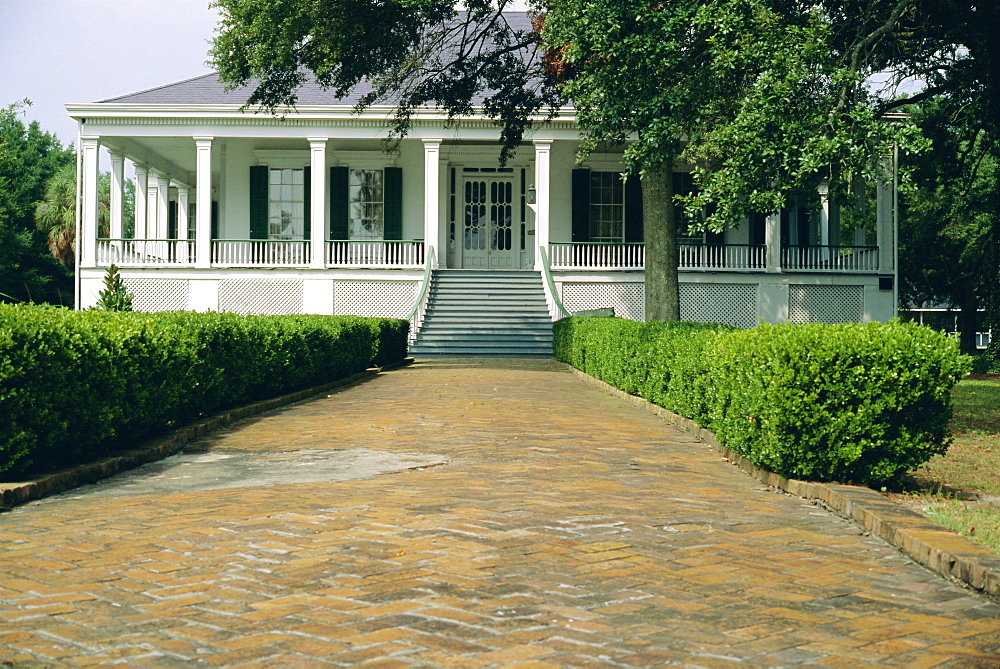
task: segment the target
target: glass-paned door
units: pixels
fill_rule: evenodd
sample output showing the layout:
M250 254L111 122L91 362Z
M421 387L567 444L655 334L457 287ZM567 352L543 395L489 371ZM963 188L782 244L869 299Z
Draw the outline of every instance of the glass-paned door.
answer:
M479 175L468 175L464 181L463 233L461 243L462 267L476 269L512 269L518 267L518 248L517 232L514 226L514 178L507 176Z

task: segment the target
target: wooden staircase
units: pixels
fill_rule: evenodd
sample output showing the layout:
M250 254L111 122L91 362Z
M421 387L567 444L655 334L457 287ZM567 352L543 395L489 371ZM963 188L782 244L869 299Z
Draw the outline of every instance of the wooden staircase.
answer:
M440 356L445 357L552 357L552 321L547 308L540 272L519 270L508 271L464 270L434 270L431 280L425 317L414 342L410 347L410 354L416 357Z

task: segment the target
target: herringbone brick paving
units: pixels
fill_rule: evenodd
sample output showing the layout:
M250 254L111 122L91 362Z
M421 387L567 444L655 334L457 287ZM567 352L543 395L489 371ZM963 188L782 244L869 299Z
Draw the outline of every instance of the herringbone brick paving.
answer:
M928 572L849 523L796 498L770 492L681 431L582 382L553 361L443 360L394 371L336 393L267 414L207 437L196 446L216 452L302 452L307 467L309 449L362 449L443 456L447 464L357 480L179 492L159 496L70 493L0 515L0 662L63 665L118 663L146 666L214 665L299 666L374 664L381 666L489 666L814 665L997 666L1000 660L1000 606Z

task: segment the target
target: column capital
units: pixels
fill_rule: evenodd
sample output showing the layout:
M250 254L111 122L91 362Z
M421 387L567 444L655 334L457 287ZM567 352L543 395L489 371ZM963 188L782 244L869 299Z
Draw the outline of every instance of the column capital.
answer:
M86 146L94 146L99 145L100 141L100 136L94 135L81 135L80 138L81 145Z
M553 139L533 139L532 141L536 149L550 149L554 141Z
M134 166L134 171L136 175L142 174L147 176L149 172L149 167L141 163L134 163L133 168Z
M196 143L210 143L214 140L214 136L194 136L193 138Z
M442 142L443 142L443 138L425 138L421 141L423 141L425 150L430 150L439 149Z
M110 160L115 161L124 161L125 155L122 151L112 150L109 149L109 154Z
M319 145L323 145L324 149L329 139L330 138L322 137L308 137L307 139L311 147L315 148Z

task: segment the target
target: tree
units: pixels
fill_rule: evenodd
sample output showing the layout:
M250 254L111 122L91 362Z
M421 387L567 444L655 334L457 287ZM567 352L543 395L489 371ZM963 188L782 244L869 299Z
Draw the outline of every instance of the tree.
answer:
M41 130L37 121L26 126L19 117L23 106L31 103L25 101L0 109L0 300L49 302L63 304L72 301L72 272L55 261L48 252L44 235L34 227L34 204L43 197L46 181L62 167L74 161L73 151L63 147L55 136Z
M65 165L46 182L45 197L35 205L35 224L46 235L51 254L63 265L73 265L76 247L76 161ZM98 235L108 238L110 227L110 173L104 172L98 176ZM127 179L124 183L123 204L123 236L129 238L134 224L134 183Z
M486 90L486 111L501 124L505 156L538 111L555 100L554 89L573 102L590 148L600 142L625 143L630 169L642 175L647 239L647 318L676 318L676 252L673 237L673 200L681 200L704 227L719 230L748 214L776 212L792 198L827 182L831 199L845 204L858 196L858 185L884 177L884 156L893 146L915 151L921 144L911 122L884 123L883 114L940 94L970 96L983 112L983 128L993 144L1000 124L1000 95L996 95L1000 42L992 37L1000 7L974 0L673 0L667 4L636 0L548 0L535 3L545 13L540 35L512 31L499 13L508 3L474 0L466 14L457 14L455 2L386 3L373 0L325 0L288 6L263 0L219 0L224 20L211 54L224 80L240 86L258 80L249 102L274 110L295 101L294 92L308 72L340 95L366 77L374 82L374 91L362 104L389 98L397 105L397 134L405 133L413 107L435 101L454 115L470 113L474 96ZM695 166L696 193L674 196L670 176L675 156ZM895 87L915 77L927 83L923 91L897 96ZM536 48L540 38L550 55L548 78Z
M134 298L133 294L129 292L116 264L111 264L108 269L104 278L104 287L98 294L98 300L95 306L97 310L114 311L133 311L132 303Z
M902 301L909 306L918 306L927 301L937 302L958 309L962 352L975 353L975 334L978 329L978 309L994 304L1000 292L997 245L1000 222L996 214L1000 169L982 129L963 122L964 107L951 98L936 98L927 101L914 110L914 117L932 145L927 152L911 157L910 183L902 198L900 236L900 290Z

